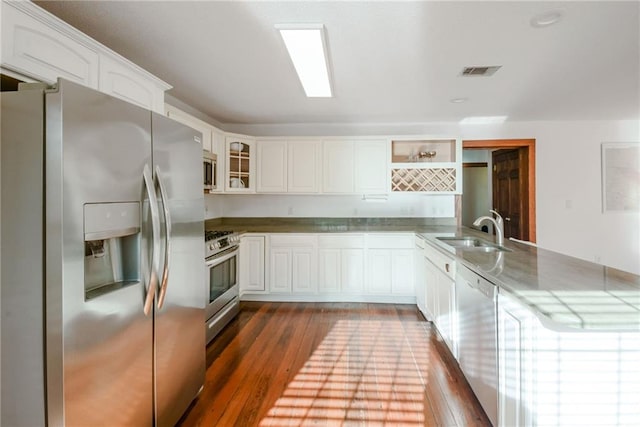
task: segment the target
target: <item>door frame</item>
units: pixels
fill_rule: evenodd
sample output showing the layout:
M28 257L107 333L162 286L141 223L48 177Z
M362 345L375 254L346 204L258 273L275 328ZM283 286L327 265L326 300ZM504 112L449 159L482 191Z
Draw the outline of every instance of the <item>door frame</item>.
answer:
M494 139L490 140L463 140L463 149L495 149L518 148L527 147L528 181L528 185L527 189L528 195L528 218L529 240L535 243L537 238L536 227L536 208L535 163L535 139Z

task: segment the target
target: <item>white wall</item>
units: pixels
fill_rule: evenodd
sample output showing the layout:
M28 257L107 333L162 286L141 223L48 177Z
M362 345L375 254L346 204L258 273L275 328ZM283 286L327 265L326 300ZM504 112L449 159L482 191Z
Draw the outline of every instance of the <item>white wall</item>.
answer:
M363 201L361 196L347 195L274 195L255 194L251 195L237 195L210 195L206 196L207 218L226 217L331 217L335 218L346 217L417 217L450 218L455 217L455 195L431 195L391 194L386 202L372 201Z
M640 274L640 213L604 214L601 207L601 179L600 148L601 142L640 142L640 120L619 121L527 122L465 126L454 123L368 124L304 124L280 126L276 125L226 125L227 129L238 132L264 136L339 135L456 135L464 139L491 139L536 138L536 150L537 243L541 247Z

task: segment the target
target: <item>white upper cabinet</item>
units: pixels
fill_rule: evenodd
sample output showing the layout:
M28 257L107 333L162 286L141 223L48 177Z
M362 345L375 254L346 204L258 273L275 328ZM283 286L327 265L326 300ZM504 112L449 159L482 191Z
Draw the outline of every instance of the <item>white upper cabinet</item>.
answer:
M286 141L265 141L257 140L258 163L257 170L257 192L281 193L287 191L287 145Z
M21 80L30 81L41 81L51 84L56 82L58 78L63 78L103 92L164 115L164 94L171 86L132 63L33 3L26 1L10 2L3 0L1 22L2 53L0 58L2 71Z
M355 173L354 162L355 155L353 141L339 140L326 140L322 142L323 150L323 187L322 189L324 193L347 194L354 192Z
M382 194L389 192L388 177L388 155L389 149L388 141L382 140L324 140L323 145L323 192L337 194Z
M2 67L24 76L48 83L55 83L58 76L92 88L97 88L98 84L99 55L97 51L69 36L63 31L72 28L29 2L7 2L3 1L1 5L2 9Z
M286 193L309 194L318 193L319 187L320 141L306 140L295 141L283 140L260 139L256 141L258 155L257 160L257 192L266 193Z
M288 147L287 189L289 193L318 193L320 189L320 141L288 141Z
M129 66L122 62L115 59L109 55L101 55L100 60L100 72L98 90L142 107L157 111L163 111L164 107L164 90L158 90L157 84L141 75Z
M373 140L371 141L357 141L354 146L355 160L355 192L363 194L380 194L389 192L388 175L388 159L389 145L388 141L382 140Z
M224 188L225 192L250 193L255 192L256 188L255 178L256 172L256 140L245 135L231 134L226 135L225 150L225 179Z

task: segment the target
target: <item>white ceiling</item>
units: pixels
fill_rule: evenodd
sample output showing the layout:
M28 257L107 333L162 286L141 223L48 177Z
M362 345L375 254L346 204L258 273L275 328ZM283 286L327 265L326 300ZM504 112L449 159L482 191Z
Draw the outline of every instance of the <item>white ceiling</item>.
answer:
M545 2L530 1L354 2L72 1L38 2L36 3L174 86L170 94L222 123L251 124L310 123L404 123L457 121L466 116L507 115L509 121L638 119L640 115L640 1ZM275 26L280 23L323 23L326 28L334 98L306 98ZM530 26L532 16L558 7L565 12L561 22L543 29ZM502 65L493 77L460 77L463 66ZM453 104L451 98L468 97L467 103Z

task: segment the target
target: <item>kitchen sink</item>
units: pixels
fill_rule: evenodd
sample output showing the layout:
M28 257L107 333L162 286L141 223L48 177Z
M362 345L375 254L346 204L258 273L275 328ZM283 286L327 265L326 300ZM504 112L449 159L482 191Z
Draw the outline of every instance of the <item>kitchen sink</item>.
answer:
M502 247L479 238L471 237L437 237L437 239L448 245L458 249L480 251L485 252L506 251L510 251L508 248Z

